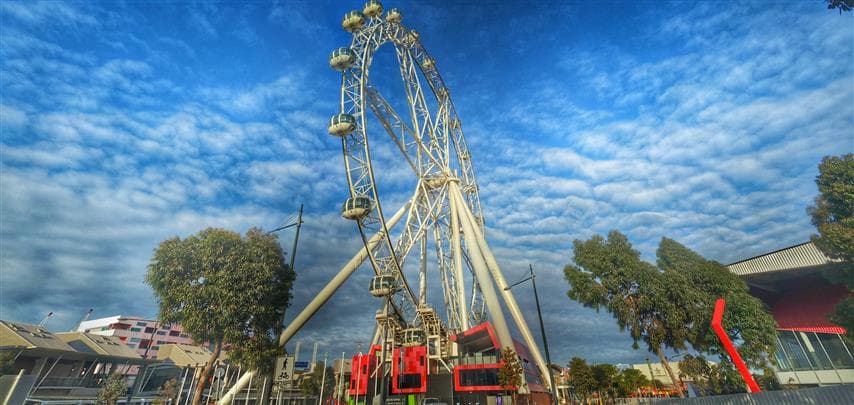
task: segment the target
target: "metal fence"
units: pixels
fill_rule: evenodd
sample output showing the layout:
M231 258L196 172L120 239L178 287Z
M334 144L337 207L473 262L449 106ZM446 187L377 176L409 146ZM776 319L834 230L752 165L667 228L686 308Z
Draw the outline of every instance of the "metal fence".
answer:
M812 404L831 404L849 405L854 404L854 385L838 385L824 387L779 391L768 391L752 394L738 394L679 399L664 399L655 401L655 405L664 404L716 405L761 405Z

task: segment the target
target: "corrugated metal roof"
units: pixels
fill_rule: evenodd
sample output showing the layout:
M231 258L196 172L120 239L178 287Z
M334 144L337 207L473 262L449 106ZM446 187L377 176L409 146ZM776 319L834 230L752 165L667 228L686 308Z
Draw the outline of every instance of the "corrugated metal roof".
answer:
M6 321L0 321L0 347L11 347L31 349L49 349L74 352L73 348L42 327L35 325Z
M193 367L207 363L213 353L203 347L183 344L163 344L157 352L157 359L171 362L180 367Z
M142 357L134 350L128 346L117 337L107 336L81 332L67 332L55 334L58 338L70 344L74 342L79 342L86 346L94 353L111 356L133 359L142 359Z
M812 242L807 242L802 244L796 245L730 264L726 267L732 272L740 276L770 272L788 270L793 270L824 265L839 261L833 260L824 255Z

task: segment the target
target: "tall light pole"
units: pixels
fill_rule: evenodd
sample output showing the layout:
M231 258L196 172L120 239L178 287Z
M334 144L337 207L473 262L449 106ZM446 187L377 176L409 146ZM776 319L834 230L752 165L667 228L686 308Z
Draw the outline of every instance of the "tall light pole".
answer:
M529 277L510 285L504 288L504 290L508 290L515 286L527 281L530 280L532 283L537 311L541 332L546 359L546 367L552 391L551 394L553 404L557 405L557 394L555 382L553 375L547 339L544 327L535 279L536 277L533 271L531 263L529 266Z

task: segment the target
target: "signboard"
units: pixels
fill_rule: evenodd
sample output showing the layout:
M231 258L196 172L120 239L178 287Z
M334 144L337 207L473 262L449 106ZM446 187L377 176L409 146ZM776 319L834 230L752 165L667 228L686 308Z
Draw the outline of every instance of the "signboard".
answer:
M294 371L294 356L280 356L276 358L275 371L275 381L278 383L282 383L293 379Z
M309 361L295 361L294 364L293 369L297 371L310 371L311 367L311 362Z

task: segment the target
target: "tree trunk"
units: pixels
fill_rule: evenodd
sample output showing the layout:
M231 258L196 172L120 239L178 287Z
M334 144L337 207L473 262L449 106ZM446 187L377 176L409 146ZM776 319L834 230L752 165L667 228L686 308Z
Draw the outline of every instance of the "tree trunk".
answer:
M659 345L656 349L657 354L659 357L661 362L668 374L671 380L676 387L678 394L680 398L685 398L684 394L682 391L681 385L676 377L673 372L666 357L663 352Z
M196 389L193 398L192 405L201 405L202 396L207 384L208 379L221 352L221 341L216 341L215 343L213 352L210 358L205 365L197 380Z

